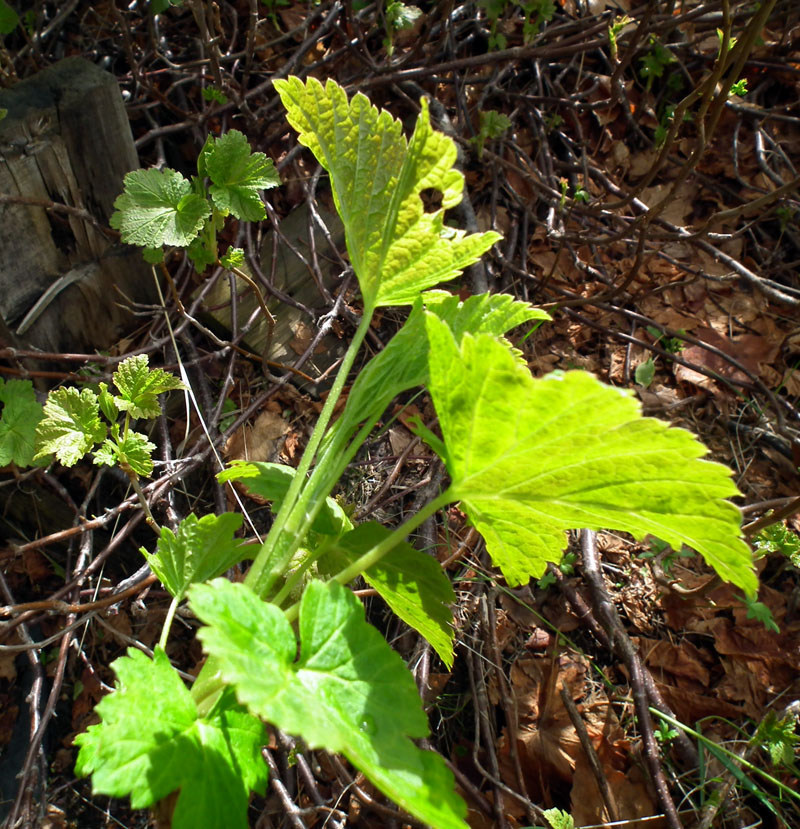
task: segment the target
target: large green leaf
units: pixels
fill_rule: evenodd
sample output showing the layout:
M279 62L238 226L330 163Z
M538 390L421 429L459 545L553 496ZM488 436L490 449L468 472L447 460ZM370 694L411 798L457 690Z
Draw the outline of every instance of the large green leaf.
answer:
M139 650L129 649L128 655L115 661L112 666L117 676L117 688L95 707L102 720L74 739L80 750L76 766L77 776L92 774L93 792L118 797L129 795L132 808L144 808L180 789L172 823L173 829L248 829L247 810L250 791L264 794L267 772L259 751L265 740L264 728L259 721L224 698L208 717L199 718L193 698L161 649L156 649L153 661Z
M349 100L343 88L330 79L325 86L312 77L305 83L295 77L275 81L290 123L300 133L299 141L310 149L330 175L335 203L343 223L351 262L359 281L366 308L371 312L377 306L412 304L421 290L457 276L465 267L473 263L501 237L493 232L469 235L443 225L444 211L462 200L463 175L452 167L457 157L454 141L431 128L427 103L424 99L412 138L407 142L399 122L386 111L379 111L360 93ZM432 187L442 194L442 209L426 213L419 193Z
M679 549L683 544L700 552L718 574L751 594L757 587L750 550L740 536L740 510L724 499L738 494L727 467L700 459L708 450L688 432L642 416L631 394L605 385L583 372L554 373L537 381L505 344L488 335L464 335L459 346L447 325L431 313L426 320L429 339L430 388L446 445L445 459L451 478L450 494L457 499L484 537L491 556L512 586L542 575L548 561L558 561L565 544L565 530L576 528L623 530L639 538L651 533Z
M418 749L409 738L425 736L428 729L414 682L401 660L375 629L366 623L362 605L349 590L336 583L310 582L304 593L299 612L300 651L298 656L296 636L283 613L275 606L263 602L248 587L219 579L208 585L194 585L189 592L191 606L198 617L209 626L198 631L205 648L216 661L224 679L235 687L238 699L254 713L289 733L300 735L313 748L321 747L343 754L379 788L418 819L438 829L465 829L465 805L453 792L453 777L438 754Z
M416 549L407 542L401 542L378 562L363 573L364 580L381 595L397 616L420 633L431 644L447 667L452 667L454 630L452 624L452 613L449 606L456 600L449 580L435 558ZM383 541L392 531L372 521L358 526L338 540L335 553L328 554L320 564L330 562L338 572Z

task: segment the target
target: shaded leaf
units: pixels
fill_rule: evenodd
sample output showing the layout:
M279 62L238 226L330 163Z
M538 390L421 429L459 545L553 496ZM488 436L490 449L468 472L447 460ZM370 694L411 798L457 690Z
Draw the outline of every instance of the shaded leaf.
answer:
M42 405L37 401L31 380L13 380L6 381L0 378L0 401L3 405L0 411L0 467L13 463L20 467L32 466L35 452L36 429L44 414Z
M454 632L450 607L456 598L449 580L435 558L414 548L411 544L404 542L395 547L378 562L363 573L364 578L384 599L396 615L422 635L432 646L448 668L452 668ZM366 522L342 537L337 543L337 559L344 559L338 570L351 563L384 540L392 531L375 522Z
M204 147L203 158L204 172L212 181L209 192L217 209L232 214L241 220L258 221L267 217L258 190L279 186L280 179L271 159L261 152L252 153L246 137L239 131L231 130L219 138L210 138Z
M181 599L191 584L208 580L220 575L236 564L249 556L249 548L233 535L241 526L243 519L239 514L206 515L199 519L192 513L180 523L175 534L167 527L161 528L157 549L154 554L144 553L154 573L172 596Z

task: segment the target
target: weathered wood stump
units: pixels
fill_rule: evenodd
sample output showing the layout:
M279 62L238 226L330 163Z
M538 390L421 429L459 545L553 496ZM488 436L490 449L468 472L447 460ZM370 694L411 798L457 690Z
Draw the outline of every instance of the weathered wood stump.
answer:
M110 347L132 320L128 303L152 301L155 297L153 279L138 250L115 243L114 236L104 233L125 173L140 166L119 88L113 75L78 57L63 60L8 90L0 90L0 107L9 111L0 124L0 318L0 340L14 339L4 345L33 346L48 351L89 351ZM52 201L64 209L46 209Z

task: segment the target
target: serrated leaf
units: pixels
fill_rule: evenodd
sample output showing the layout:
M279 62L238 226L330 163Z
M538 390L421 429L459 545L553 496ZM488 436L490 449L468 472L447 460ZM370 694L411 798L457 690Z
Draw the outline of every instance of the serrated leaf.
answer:
M228 250L226 254L222 256L220 260L222 265L229 270L235 268L241 268L244 263L244 251L240 248L233 248L233 247Z
M184 385L177 377L161 369L150 369L148 356L143 354L130 357L120 363L112 378L120 394L115 400L118 409L129 412L133 418L154 418L159 416L161 410L156 396L170 390L183 389Z
M13 463L20 467L33 465L35 451L36 429L44 414L42 405L37 401L31 380L13 380L6 381L0 378L0 401L3 405L0 411L0 467Z
M281 464L233 460L230 467L216 474L220 483L239 481L248 493L272 502L272 511L277 514L296 473L294 468ZM353 525L345 512L335 499L328 497L314 520L311 528L313 532L337 537L353 529Z
M511 586L542 575L548 561L558 562L565 544L565 530L578 528L623 530L639 538L651 533L678 549L684 544L698 551L722 577L752 594L757 586L750 550L740 537L740 511L725 498L739 494L726 467L699 459L708 451L690 433L640 415L637 403L628 393L606 386L587 373L552 374L537 381L504 344L489 336L464 336L459 347L447 326L430 312L426 320L430 346L430 388L447 448L446 464L451 477L450 495L457 500L486 540L487 549Z
M130 467L139 477L146 477L150 475L153 469L152 452L156 447L141 433L131 430L123 437L119 437L119 428L116 423L112 428L113 439L106 439L100 447L94 452L94 464L99 465L107 465L111 466L118 464L123 467Z
M265 736L262 724L237 706L219 705L208 717L200 718L191 695L161 649L157 647L153 660L132 647L125 656L111 664L117 676L117 689L97 703L96 710L103 720L76 737L75 742L80 748L75 770L79 777L92 773L92 792L118 797L129 795L133 809L146 807L180 789L172 823L173 829L248 829L247 809L250 792L264 793L267 774L260 752Z
M330 78L324 87L313 77L305 83L295 77L274 81L292 126L299 132L299 141L310 149L330 175L335 203L344 226L348 251L368 312L379 306L412 304L421 291L457 276L464 268L473 263L501 237L493 232L469 235L443 225L444 211L462 200L463 175L453 167L457 156L454 141L431 128L427 102L422 100L422 109L410 142L403 136L400 122L385 111L379 111L359 92L349 102L343 89ZM442 193L442 208L426 214L419 194L430 187Z
M340 431L351 431L362 421L376 420L396 396L407 390L426 384L428 377L428 342L425 330L423 306L429 309L447 323L458 342L467 331L502 336L513 328L531 321L551 319L546 312L504 294L486 294L473 296L462 302L458 297L443 291L427 291L414 305L405 324L381 352L374 356L360 372L349 393L344 412L332 429L331 436Z
M403 542L395 547L378 562L363 573L364 578L382 597L397 616L417 631L431 644L447 667L452 668L454 632L450 607L456 598L449 580L436 559ZM372 521L360 525L339 539L336 546L337 570L354 561L385 539L392 531Z
M261 601L248 587L218 579L210 585L194 585L189 592L192 609L206 625L198 634L206 649L218 662L223 678L235 687L237 698L253 712L287 732L301 736L311 748L323 747L346 756L372 783L418 819L438 829L466 829L464 802L454 794L452 774L438 755L417 748L410 738L424 736L428 729L414 682L399 656L365 620L363 607L351 592L337 583L310 582L304 593L299 612L300 652L291 626L279 608Z
M163 585L174 598L182 599L191 584L208 580L220 575L243 559L250 557L249 549L240 539L234 538L234 533L242 526L242 516L238 514L206 515L199 519L192 513L179 524L176 534L166 527L161 528L157 549L154 554L144 553L151 568Z
M124 191L114 202L115 212L109 220L110 226L121 231L121 238L123 242L148 248L155 248L165 245L187 246L199 232L212 209L204 198L191 192L191 184L178 172L167 168L163 170L152 169L131 171L124 177Z
M231 213L241 220L258 221L266 217L265 208L257 191L278 186L280 179L272 160L260 152L252 153L247 139L241 132L231 130L204 147L203 160L204 169L212 182L209 191L212 199L218 210Z
M79 390L73 387L57 388L50 392L44 407L44 417L36 426L36 453L34 460L52 453L64 465L69 467L76 463L99 442L106 438L107 428L99 420L99 408L96 394L89 389Z

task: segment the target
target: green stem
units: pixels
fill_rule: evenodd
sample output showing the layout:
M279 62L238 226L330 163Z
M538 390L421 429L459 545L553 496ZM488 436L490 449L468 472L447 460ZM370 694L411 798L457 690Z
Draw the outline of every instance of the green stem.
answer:
M379 561L398 544L406 539L409 534L440 509L454 500L451 490L448 489L426 505L409 520L396 529L381 542L337 574L331 580L342 584L346 584L367 570ZM296 621L299 611L299 601L285 611L286 618L291 622Z
M325 554L331 547L335 540L333 536L329 536L307 555L286 581L281 589L277 592L271 602L279 607L283 604L287 597L291 595L311 565Z
M173 597L167 612L158 644L163 650L165 650L171 627L179 602L179 598Z
M800 801L800 795L780 781L754 764L734 753L678 720L651 706L649 710L651 714L677 728L682 730L707 746L707 750L713 754L718 752L727 755L735 764L740 764L749 771L759 775L775 786L784 793Z
M344 357L336 378L302 457L294 478L267 538L251 567L244 582L262 598L267 597L278 579L282 577L291 558L303 540L302 530L310 525L323 503L324 499L312 504L313 490L307 486L306 476L311 466L362 342L369 328L372 309L366 309L352 341Z

